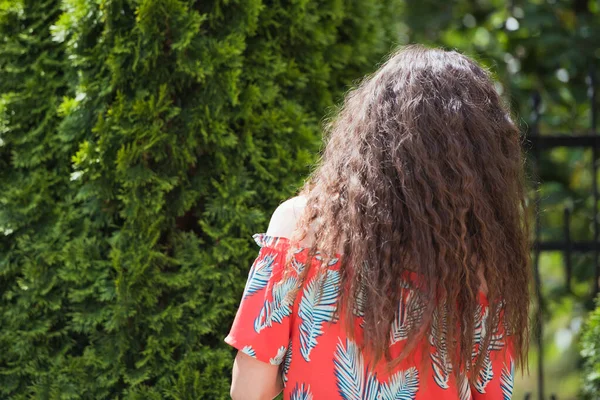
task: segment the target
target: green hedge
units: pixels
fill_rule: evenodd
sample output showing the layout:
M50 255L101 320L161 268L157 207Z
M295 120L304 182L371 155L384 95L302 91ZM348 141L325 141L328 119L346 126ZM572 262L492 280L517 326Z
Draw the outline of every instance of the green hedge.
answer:
M585 323L580 341L581 355L584 359L583 372L582 398L591 399L597 399L600 394L600 296L596 300L597 308L589 314Z
M23 399L210 399L227 397L232 351L222 343L235 311L251 260L258 253L250 234L266 229L269 213L284 199L292 195L319 148L319 121L353 80L368 72L391 47L397 30L390 19L397 7L396 0L298 2L145 0L0 0L0 398Z

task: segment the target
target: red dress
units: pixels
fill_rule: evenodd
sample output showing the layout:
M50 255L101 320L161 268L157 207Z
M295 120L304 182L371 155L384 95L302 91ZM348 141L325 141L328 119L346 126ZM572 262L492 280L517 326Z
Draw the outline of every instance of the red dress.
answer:
M456 379L449 366L444 345L430 335L426 347L430 350L425 361L430 368L422 369L423 350L417 350L416 356L405 359L392 373L385 370L384 363L370 365L367 355L362 353L354 342L347 338L339 320L335 320L334 314L339 284L338 259L333 259L324 274L316 274L316 267L311 269L296 298L286 295L298 282L294 274L283 276L284 257L291 241L287 238L258 233L252 236L261 248L250 270L239 309L230 332L224 341L239 350L263 362L281 366L284 385L284 399L299 400L343 399L352 400L386 400L390 399L415 400L427 399L444 400L511 399L514 379L514 366L511 350L503 329L499 328L494 334L486 355L484 366L475 383L471 386L466 379ZM409 288L403 288L405 301L399 307L396 320L390 333L392 356L399 354L406 339L405 324L410 322L405 307L411 295ZM481 337L488 314L487 300L481 292L474 335L476 340ZM294 255L297 269L306 259L307 248L299 248ZM360 338L360 323L362 310L357 310L357 338ZM312 260L319 266L318 255Z

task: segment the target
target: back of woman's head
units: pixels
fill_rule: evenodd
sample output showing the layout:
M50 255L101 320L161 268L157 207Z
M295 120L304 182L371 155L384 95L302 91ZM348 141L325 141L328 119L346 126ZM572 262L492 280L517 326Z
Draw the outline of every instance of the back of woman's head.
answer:
M432 333L437 343L445 343L454 370L466 367L475 372L482 366L481 356L472 362L473 334L479 289L487 282L490 316L482 343L489 343L501 311L504 325L510 333L517 357L522 366L526 356L528 323L529 241L524 164L519 132L487 72L471 59L455 51L409 46L396 52L374 73L349 92L341 109L326 126L326 145L317 166L301 193L306 197L306 209L297 231L300 237L310 229L314 238L314 246L324 254L343 253L340 309L351 322L353 310L364 306L364 344L378 359L388 354L390 333L408 272L420 277L413 283L424 317L411 328L406 350L413 348L425 334ZM431 330L434 312L445 305L446 323Z

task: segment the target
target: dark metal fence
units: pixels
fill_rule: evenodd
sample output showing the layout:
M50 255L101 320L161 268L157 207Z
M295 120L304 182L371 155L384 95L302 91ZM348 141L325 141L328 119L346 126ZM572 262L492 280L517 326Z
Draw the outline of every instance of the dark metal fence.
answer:
M571 255L575 252L585 253L593 252L594 277L593 290L591 295L595 297L599 290L600 268L598 261L599 250L598 239L599 235L598 212L598 202L599 198L597 182L598 163L600 147L600 137L597 133L597 82L594 68L590 67L587 79L590 108L590 128L588 132L577 134L566 134L562 133L540 134L539 129L541 98L540 94L536 92L533 96L533 116L530 128L526 135L532 161L532 167L535 184L534 188L535 220L534 231L535 237L533 245L533 261L536 304L534 336L535 343L538 348L537 371L537 400L545 400L544 350L543 337L544 330L543 317L545 306L545 301L542 291L542 285L539 266L540 253L544 251L560 251L564 253L565 269L565 286L570 291L572 271ZM560 241L545 241L541 240L540 200L539 185L541 180L539 170L541 152L558 147L578 148L587 148L592 150L592 163L591 167L593 175L592 183L593 207L593 241L576 241L571 239L570 229L571 209L566 206L564 210L564 239ZM526 394L526 400L531 399L531 394ZM549 398L557 399L553 393Z

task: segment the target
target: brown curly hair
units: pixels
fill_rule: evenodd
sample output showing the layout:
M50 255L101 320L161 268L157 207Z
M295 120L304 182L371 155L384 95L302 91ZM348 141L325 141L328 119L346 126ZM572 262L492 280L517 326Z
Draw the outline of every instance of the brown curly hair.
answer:
M457 52L412 45L404 47L392 54L382 66L348 93L340 110L326 125L325 146L318 163L299 193L307 201L292 242L301 241L310 231L313 238L309 254L342 254L340 299L338 305L347 322L353 320L353 310L360 306L369 311L364 314L363 346L369 349L377 360L385 357L390 365L400 361L389 359L390 331L407 273L415 273L422 277L415 287L425 311L421 323L414 325L401 359L426 335L433 332L438 343L445 343L453 371L468 369L472 380L482 367L483 356L472 358L474 322L480 287L487 283L487 296L491 309L483 345L489 344L501 311L504 325L510 333L518 367L526 366L529 328L528 317L530 275L529 207L526 201L527 181L520 132L495 88L489 73L468 57ZM447 303L445 329L432 329L434 310ZM353 323L347 325L348 335L354 337Z

